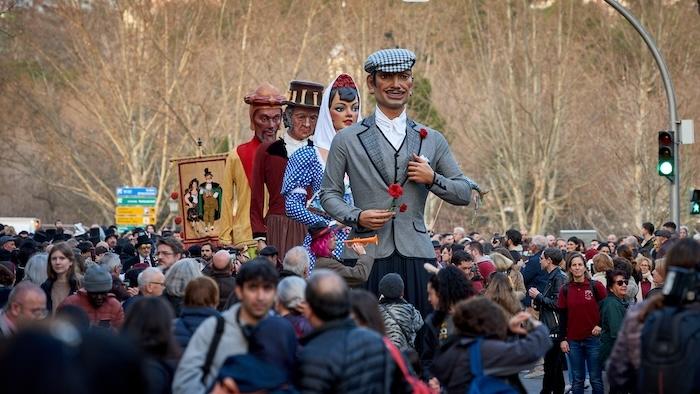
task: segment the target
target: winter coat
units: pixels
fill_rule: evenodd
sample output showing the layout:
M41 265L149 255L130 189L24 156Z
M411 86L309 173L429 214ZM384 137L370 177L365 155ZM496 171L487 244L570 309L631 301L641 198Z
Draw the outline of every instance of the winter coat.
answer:
M304 348L300 351L299 388L302 393L335 393L341 394L364 393L389 393L393 374L395 368L381 336L377 333L368 329L357 327L350 318L327 323L300 341Z
M391 302L380 302L379 308L385 325L386 335L398 349L402 350L415 348L415 340L417 331L423 326L423 320L419 311L411 304L402 299Z
M213 316L205 320L194 333L180 361L173 380L173 394L203 394L212 384L225 360L230 356L248 352L248 344L238 322L238 314L241 304L237 304L220 314L224 319L224 329L204 385L202 381L202 368L213 337L216 329L217 319Z
M219 313L214 309L209 307L183 307L180 317L175 319L173 325L174 335L177 342L183 350L186 349L191 337L193 336L196 330L204 320Z
M227 301L230 295L234 293L236 282L235 278L230 271L223 271L211 269L207 274L210 277L217 283L219 290L219 304L217 308L218 311L223 311L225 307Z
M179 317L181 313L182 309L183 301L183 297L172 295L168 293L167 292L163 292L162 297L163 297L170 303L173 308L176 317Z
M531 305L531 300L527 292L530 288L534 287L538 289L538 291L543 292L548 282L548 275L546 271L542 269L540 264L541 254L537 253L530 257L521 271L526 291L525 298L523 300L523 304L527 307Z
M602 329L600 337L601 344L599 354L600 365L603 367L611 352L626 313L628 306L627 302L619 298L610 292L606 298L600 303L601 329Z
M551 334L564 334L559 332L560 318L557 306L558 298L561 287L567 283L567 278L563 273L559 267L554 267L556 268L547 274L547 284L541 293L537 295L533 301L535 307L540 313L540 321L549 328Z
M146 357L144 361L145 375L148 389L145 393L152 394L172 394L172 381L175 369L177 363L172 360L161 360L150 357Z
M69 305L77 306L87 313L91 326L108 327L116 329L121 327L124 321L124 313L121 305L114 295L109 293L103 304L97 309L90 303L88 294L85 289L80 289L77 293L68 297L59 305L59 309Z
M50 314L53 309L53 303L51 295L53 287L55 281L51 279L47 279L40 287L43 289L46 295L47 303L47 309ZM76 278L74 277L69 279L69 284L70 288L69 295L72 295L77 293L79 289L79 284Z
M420 356L423 372L422 378L427 381L435 375L431 372L433 361L441 346L445 344L451 336L455 334L456 330L451 315L447 315L441 311L434 311L425 318L422 336L422 351Z
M513 341L506 341L495 339L485 339L481 346L482 364L485 375L503 377L510 384L521 391L525 392L517 376L518 372L528 368L546 353L552 345L549 336L549 330L546 326L540 325L524 337ZM432 370L447 394L462 394L467 392L473 378L470 368L470 350L468 345L473 342L475 338L465 337L454 337L442 347L439 355L435 358Z

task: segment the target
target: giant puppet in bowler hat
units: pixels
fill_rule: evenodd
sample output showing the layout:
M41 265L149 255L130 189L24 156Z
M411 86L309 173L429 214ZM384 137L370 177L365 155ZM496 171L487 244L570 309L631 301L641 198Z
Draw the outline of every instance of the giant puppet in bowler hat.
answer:
M464 176L453 156L444 137L440 132L407 117L406 105L412 93L413 85L412 71L416 58L412 51L397 48L380 50L370 55L365 63L367 85L370 93L374 95L377 103L374 113L358 124L352 125L336 135L331 146L321 190L322 207L338 221L352 227L350 238L378 235L379 244L374 251L376 260L366 286L376 294L380 280L387 273L396 272L403 278L405 285L405 298L425 313L429 308L427 301L427 273L423 267L424 263L435 263L435 255L424 219L424 209L427 197L430 192L452 205L468 205L472 198L472 190L479 190L477 185ZM350 205L343 199L345 174L347 174L353 191L354 205Z

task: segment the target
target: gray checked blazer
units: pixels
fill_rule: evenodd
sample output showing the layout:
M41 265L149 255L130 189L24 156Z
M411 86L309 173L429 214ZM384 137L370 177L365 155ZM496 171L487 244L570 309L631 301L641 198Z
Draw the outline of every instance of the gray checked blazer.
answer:
M426 201L429 191L452 205L468 205L471 198L472 185L462 173L451 153L447 142L441 133L408 119L406 136L400 148L397 152L376 125L374 114L361 122L344 129L334 137L330 150L320 193L321 203L325 211L338 221L352 227L350 238L378 235L379 245L374 251L375 258L386 258L396 250L401 256L434 259L435 255L423 218ZM405 191L397 202L397 206L406 203L407 211L398 213L377 232L359 227L358 216L363 209L390 209L392 200L387 191L391 183L400 183ZM429 186L407 181L407 167L412 153L427 158L436 175L433 184ZM355 206L347 204L344 199L344 174L348 175ZM352 258L354 254L346 247L343 258ZM425 138L419 137L422 129L428 131Z

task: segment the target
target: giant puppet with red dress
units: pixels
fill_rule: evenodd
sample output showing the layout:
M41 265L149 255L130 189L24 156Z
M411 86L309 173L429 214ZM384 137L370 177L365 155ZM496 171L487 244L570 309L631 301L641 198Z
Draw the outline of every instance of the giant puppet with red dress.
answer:
M282 122L282 107L286 99L278 89L268 83L264 83L245 96L244 102L249 105L250 129L255 133L250 140L238 146L228 154L224 173L222 213L221 214L221 230L219 234L219 242L224 245L252 246L253 240L250 217L251 205L251 188L253 184L253 166L256 152L261 145L275 141L280 126Z

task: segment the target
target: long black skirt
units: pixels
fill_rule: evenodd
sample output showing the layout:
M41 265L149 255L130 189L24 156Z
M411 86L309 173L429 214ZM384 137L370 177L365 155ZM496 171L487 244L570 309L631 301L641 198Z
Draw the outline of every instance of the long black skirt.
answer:
M427 284L429 276L428 272L423 268L425 263L435 264L435 259L430 259L400 256L395 250L394 253L388 257L375 260L372 270L366 283L365 288L372 292L378 297L380 296L378 289L380 280L388 273L398 273L402 278L404 282L404 297L407 301L415 306L421 313L425 317L432 309L428 301ZM357 260L346 260L344 263L353 267Z

